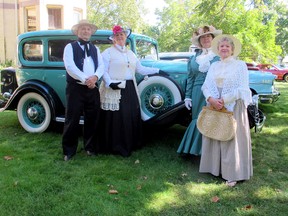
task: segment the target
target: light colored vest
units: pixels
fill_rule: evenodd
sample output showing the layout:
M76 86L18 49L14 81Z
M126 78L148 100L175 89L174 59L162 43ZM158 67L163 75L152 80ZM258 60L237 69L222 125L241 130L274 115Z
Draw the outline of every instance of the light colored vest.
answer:
M137 93L139 103L140 103L140 99L135 76L137 59L133 52L130 50L127 51L127 57L126 57L118 50L114 47L113 46L110 48L110 60L109 64L108 73L111 79L115 81L116 80L122 81L125 80L127 69L132 73L132 77L136 93ZM115 111L119 110L119 105L121 97L121 90L114 90L109 87L105 87L105 85L103 81L100 86L99 93L100 91L100 103L101 109L106 110Z
M133 78L135 76L136 64L137 60L135 57L134 53L130 50L127 51L127 56L124 55L118 50L114 47L111 47L110 50L110 60L108 72L111 79L116 80L124 80L126 76L127 68L132 75ZM129 68L128 66L129 64Z

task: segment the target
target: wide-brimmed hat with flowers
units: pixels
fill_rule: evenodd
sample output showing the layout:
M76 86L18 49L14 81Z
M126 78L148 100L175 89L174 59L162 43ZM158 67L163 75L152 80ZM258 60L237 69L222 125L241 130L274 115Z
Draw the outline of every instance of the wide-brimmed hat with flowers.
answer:
M112 30L113 34L113 35L110 36L109 39L112 40L114 36L118 33L124 32L126 34L127 38L129 37L132 31L131 29L125 29L119 25L115 25Z
M223 34L224 35L219 35L213 39L212 44L212 51L216 54L218 55L219 54L218 49L219 42L225 41L225 37L227 42L233 42L234 48L233 52L233 56L236 57L240 54L241 50L241 42L235 37L231 35Z
M71 32L72 30L73 34L77 35L79 27L84 26L89 26L91 28L92 32L93 33L97 31L98 27L96 25L89 23L89 21L85 19L81 20L80 20L78 24L75 24L73 27L72 25Z
M196 46L201 48L202 47L199 40L201 36L209 34L215 35L213 36L215 37L221 34L222 34L222 30L217 30L215 27L211 26L205 26L198 28L194 33L193 31L193 35L191 40L192 44L194 44Z

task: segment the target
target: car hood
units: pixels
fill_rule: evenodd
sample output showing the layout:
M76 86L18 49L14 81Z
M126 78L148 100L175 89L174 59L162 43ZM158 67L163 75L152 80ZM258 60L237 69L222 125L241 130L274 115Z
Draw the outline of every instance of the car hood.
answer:
M187 73L187 62L176 61L162 60L154 61L156 60L141 60L141 64L144 66L158 68L166 72L183 73Z
M260 81L258 80L261 80L265 82L265 81L269 80L273 81L277 76L273 74L270 72L264 72L252 70L249 70L249 75L250 83L256 83Z

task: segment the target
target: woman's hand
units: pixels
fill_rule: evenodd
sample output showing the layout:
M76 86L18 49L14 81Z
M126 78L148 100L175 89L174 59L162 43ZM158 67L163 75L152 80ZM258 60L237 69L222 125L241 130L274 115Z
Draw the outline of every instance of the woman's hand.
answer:
M185 100L185 105L188 110L191 110L192 106L192 100L190 99L185 99L184 102Z
M209 97L207 101L217 110L219 110L223 108L224 104L224 100L222 98L218 99L210 97Z

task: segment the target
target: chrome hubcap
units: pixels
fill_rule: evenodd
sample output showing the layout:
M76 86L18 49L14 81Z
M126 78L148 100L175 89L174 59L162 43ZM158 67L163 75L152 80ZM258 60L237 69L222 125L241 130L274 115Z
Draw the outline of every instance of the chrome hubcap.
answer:
M27 111L27 115L29 119L33 120L37 119L39 115L38 110L34 107L30 107Z
M150 100L150 106L154 109L160 109L164 104L164 100L162 96L157 94L152 94L154 95L151 95L149 102Z

